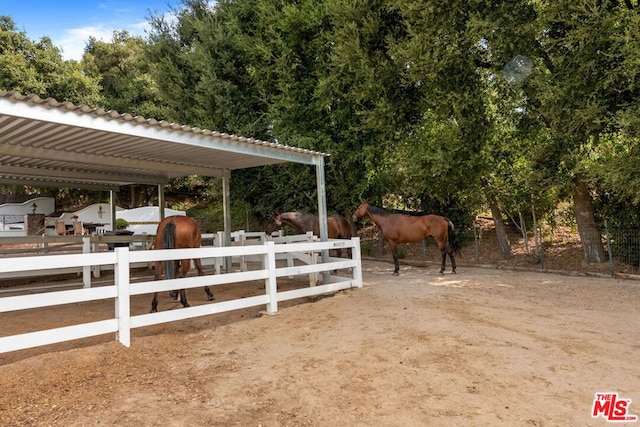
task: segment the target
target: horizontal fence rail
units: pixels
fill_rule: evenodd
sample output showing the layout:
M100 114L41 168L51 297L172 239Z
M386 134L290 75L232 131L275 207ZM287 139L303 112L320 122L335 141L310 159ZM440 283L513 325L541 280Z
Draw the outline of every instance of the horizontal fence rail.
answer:
M8 336L0 337L0 353L24 349L110 333L115 333L118 341L129 348L131 339L131 329L263 305L267 314L275 313L278 308L278 302L296 298L325 294L356 287L362 287L362 273L359 237L348 240L332 240L320 242L277 243L271 240L246 246L206 247L191 249L173 249L133 251L126 247L118 247L112 252L0 258L0 272L32 272L74 268L91 268L97 266L110 266L114 272L114 281L113 285L48 292L32 295L7 296L0 298L0 313L4 313L99 300L114 300L114 317L110 319ZM157 292L245 282L264 279L265 294L220 302L213 302L193 307L132 316L130 310L132 296ZM261 258L260 268L253 270L231 271L226 273L166 280L131 283L130 272L132 265L167 260L199 258L203 260L214 260L235 257ZM307 274L321 280L311 281L309 287L285 291L278 290L277 278ZM277 267L277 259L302 259L304 254L313 264ZM351 248L351 258L337 258L329 256L329 250ZM336 269L349 269L348 277L329 274Z

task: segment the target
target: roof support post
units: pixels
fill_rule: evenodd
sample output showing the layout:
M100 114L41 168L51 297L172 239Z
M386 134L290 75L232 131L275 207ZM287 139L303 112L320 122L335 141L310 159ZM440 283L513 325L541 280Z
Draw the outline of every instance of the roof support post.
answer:
M231 212L230 189L230 181L231 171L228 169L224 169L222 177L223 197L223 214L224 236L223 246L231 246ZM232 257L225 257L225 269L227 273L232 271Z
M116 230L116 223L115 225L116 219L116 194L115 190L111 190L109 191L110 195L110 204L111 226L111 230L114 231Z
M324 158L321 156L316 156L316 166L317 192L318 202L318 210L320 233L320 237L321 241L328 241L327 215L325 178L324 169Z
M165 195L164 191L165 187L163 184L159 184L158 187L158 195L159 217L159 222L161 222L165 217Z
M324 167L324 157L322 156L315 157L318 204L318 208L320 239L322 241L328 241L327 211L325 178ZM328 262L329 255L328 250L321 250L321 259L323 263ZM328 284L330 279L328 272L322 272L323 283Z

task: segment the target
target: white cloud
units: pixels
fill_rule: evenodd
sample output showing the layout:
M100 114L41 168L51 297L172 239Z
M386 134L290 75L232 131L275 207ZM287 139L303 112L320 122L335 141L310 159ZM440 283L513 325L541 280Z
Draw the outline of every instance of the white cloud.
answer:
M132 36L145 36L150 27L148 21L140 21L140 22L129 24L119 27L108 28L105 26L89 26L67 30L58 38L52 38L53 43L63 50L62 55L63 59L68 60L72 59L80 61L84 52L85 47L91 36L97 40L105 42L110 42L114 31L127 30Z
M74 59L79 61L82 57L85 46L90 37L92 36L99 40L110 40L111 38L112 31L104 28L88 26L90 27L85 27L67 30L63 34L59 39L53 41L54 44L58 46L63 50L62 55L65 60Z

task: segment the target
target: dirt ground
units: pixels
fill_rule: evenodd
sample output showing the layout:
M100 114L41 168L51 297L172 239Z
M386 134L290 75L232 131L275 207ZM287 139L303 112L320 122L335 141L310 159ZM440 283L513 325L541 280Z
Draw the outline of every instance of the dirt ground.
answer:
M595 392L618 392L620 398L631 399L628 413L640 415L640 281L458 266L458 274L438 275L438 267L401 266L401 277L391 277L392 263L364 260L364 287L313 300L303 299L280 305L278 315L261 315L257 308L134 330L130 349L105 336L0 355L0 425L5 426L422 426L569 426L607 425L603 418L591 418ZM46 325L53 327L73 319L91 320L113 311L112 304L84 303L30 313L14 313L2 316L2 335ZM260 283L216 289L219 300L233 294L247 295L261 290ZM133 301L132 312L148 312L148 296ZM191 305L207 303L201 290L190 290ZM178 309L165 294L160 300L160 310Z

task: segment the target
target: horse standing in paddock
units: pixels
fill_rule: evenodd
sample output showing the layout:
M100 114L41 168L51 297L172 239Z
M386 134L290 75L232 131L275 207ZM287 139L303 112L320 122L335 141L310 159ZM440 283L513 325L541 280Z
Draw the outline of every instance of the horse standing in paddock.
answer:
M197 248L201 246L202 239L200 230L194 220L188 217L176 215L167 217L160 222L156 231L155 246L156 249L166 249ZM155 261L155 267L154 280L160 280L164 274L164 279L172 279L176 278L176 270L178 270L178 278L182 278L186 276L190 268L191 260L186 258L186 260L174 261L170 260L164 261ZM185 289L179 290L180 301L183 307L189 307L186 297ZM199 277L204 275L200 259L194 259L194 263L198 271ZM157 306L158 300L156 291L153 296L151 312L157 312ZM214 297L207 285L204 289L210 302ZM177 292L172 290L171 295L177 298Z
M456 273L456 265L453 253L460 254L460 246L454 231L454 227L450 220L442 216L434 215L413 216L400 214L392 214L381 208L369 205L364 199L353 215L354 221L364 216L368 215L379 228L392 253L394 264L394 276L399 275L399 265L397 253L398 245L402 243L413 243L422 241L430 236L434 238L442 255L442 261L440 273L444 275L447 253L451 259L452 273Z
M302 235L310 230L314 235L319 236L320 234L319 217L313 214L297 212L286 212L275 215L267 225L265 231L269 234L285 226L289 226ZM332 239L347 239L352 237L351 225L348 219L340 215L332 215L327 217L328 237Z
M269 235L284 226L289 226L302 235L310 230L314 235L319 236L320 232L319 217L313 214L297 212L286 212L274 216L264 229ZM350 239L352 236L352 229L351 224L348 219L340 215L332 215L327 217L328 238L333 239ZM342 258L342 249L340 249L340 255Z

